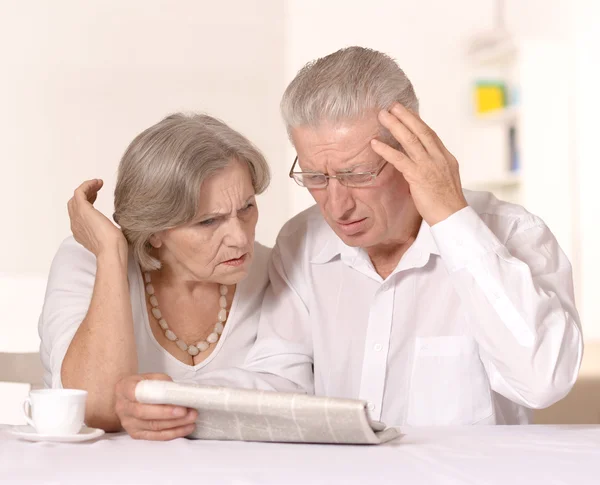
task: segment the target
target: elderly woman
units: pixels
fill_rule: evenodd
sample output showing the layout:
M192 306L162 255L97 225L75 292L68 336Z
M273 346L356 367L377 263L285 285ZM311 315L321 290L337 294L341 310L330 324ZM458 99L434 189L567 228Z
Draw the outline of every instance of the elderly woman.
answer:
M268 249L254 242L258 212L255 197L266 189L270 175L264 157L247 139L220 121L208 116L173 114L135 137L121 160L115 192L115 218L120 229L92 206L103 181L93 180L80 185L68 205L74 238L67 238L60 247L51 267L45 302L40 320L41 352L47 386L87 389L86 424L112 431L124 428L135 438L168 439L186 435L193 429L196 412L179 408L136 403L134 397L121 392L119 382L143 379L142 373L161 373L151 377L189 381L204 372L240 365L255 340L262 297L268 282L267 269Z

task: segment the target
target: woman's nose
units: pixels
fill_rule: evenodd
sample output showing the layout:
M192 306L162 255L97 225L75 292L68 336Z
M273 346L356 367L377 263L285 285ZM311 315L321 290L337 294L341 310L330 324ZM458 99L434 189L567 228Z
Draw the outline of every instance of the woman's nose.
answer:
M237 217L232 217L228 225L227 231L227 241L230 246L239 247L244 247L248 245L249 241L245 226L241 220Z

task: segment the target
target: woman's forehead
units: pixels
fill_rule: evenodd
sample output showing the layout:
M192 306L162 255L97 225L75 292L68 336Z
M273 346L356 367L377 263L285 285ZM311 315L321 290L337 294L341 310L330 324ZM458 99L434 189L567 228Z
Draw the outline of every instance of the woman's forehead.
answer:
M254 196L254 189L249 169L246 163L234 161L205 180L201 187L198 206L199 212L205 212L228 211L239 209L239 204L245 202Z

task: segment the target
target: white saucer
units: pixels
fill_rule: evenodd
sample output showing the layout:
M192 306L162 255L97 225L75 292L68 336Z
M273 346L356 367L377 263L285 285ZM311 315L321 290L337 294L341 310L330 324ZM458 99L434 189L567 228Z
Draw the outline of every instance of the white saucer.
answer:
M30 425L11 426L7 431L17 437L29 441L65 442L78 442L90 440L100 437L105 433L103 429L91 428L84 426L79 433L71 435L50 435L40 434Z

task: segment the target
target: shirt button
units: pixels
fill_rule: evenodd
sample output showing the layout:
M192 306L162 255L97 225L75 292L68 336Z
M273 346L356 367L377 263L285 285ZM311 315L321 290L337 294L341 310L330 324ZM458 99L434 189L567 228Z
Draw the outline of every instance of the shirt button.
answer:
M383 348L383 346L382 345L378 343L379 344L375 344L374 347L373 347L376 352L380 352Z
M371 402L368 402L367 405L367 409L371 411L373 411L375 409L375 405Z

